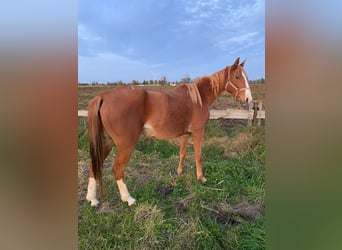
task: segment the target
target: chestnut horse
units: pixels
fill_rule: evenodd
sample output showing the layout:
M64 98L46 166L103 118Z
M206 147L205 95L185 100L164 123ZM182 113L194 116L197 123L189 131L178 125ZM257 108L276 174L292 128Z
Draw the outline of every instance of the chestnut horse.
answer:
M192 133L195 156L197 179L203 182L207 181L202 171L201 156L201 150L205 126L209 118L209 106L215 101L219 94L225 90L231 94L242 103L251 102L252 98L244 66L245 60L241 64L238 57L233 64L209 76L200 77L192 84L183 84L171 90L148 90L143 88L130 86L118 86L95 97L89 102L88 111L88 130L90 146L91 164L89 172L89 181L86 199L91 202L91 206L96 206L99 202L96 197L96 180L99 184L100 197L103 201L102 172L103 163L115 143L117 147L117 155L112 170L116 179L122 202L128 202L129 206L135 203L135 199L131 197L124 181L124 171L138 138L144 129L148 135L161 139L168 139L181 136L180 145L180 156L177 174L183 173L183 164L186 152L187 136Z

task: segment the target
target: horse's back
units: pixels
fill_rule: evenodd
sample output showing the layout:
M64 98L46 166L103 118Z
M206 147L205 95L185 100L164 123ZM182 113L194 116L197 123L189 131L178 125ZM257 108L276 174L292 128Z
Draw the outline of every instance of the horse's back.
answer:
M119 111L124 112L124 110L120 110L130 106L134 106L139 105L144 101L145 94L145 90L139 87L127 86L118 86L100 94L103 100L103 105L108 105L114 108Z

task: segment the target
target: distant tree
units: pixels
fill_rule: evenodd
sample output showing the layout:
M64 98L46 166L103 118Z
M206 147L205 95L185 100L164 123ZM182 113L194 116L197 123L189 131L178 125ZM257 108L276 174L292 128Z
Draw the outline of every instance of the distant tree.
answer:
M139 85L140 84L138 80L132 80L132 83L130 84L135 85Z
M160 82L160 85L166 85L167 81L166 76L163 76L159 82Z
M192 82L190 77L187 73L180 81L184 83L188 83Z
M264 84L265 83L265 79L264 78L260 78L256 80L249 80L248 82L251 84Z

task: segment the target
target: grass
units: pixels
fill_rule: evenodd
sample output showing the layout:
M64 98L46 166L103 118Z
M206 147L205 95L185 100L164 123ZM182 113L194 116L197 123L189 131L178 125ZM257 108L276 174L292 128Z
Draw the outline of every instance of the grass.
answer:
M87 185L87 170L89 162L86 125L84 117L79 119L78 147L79 151L78 216L78 227L79 249L265 249L265 234L264 229L265 221L264 212L265 154L264 127L251 127L239 126L232 132L228 132L220 126L220 122L210 120L207 126L202 153L204 173L208 180L205 184L196 181L194 154L190 137L184 168L184 174L180 176L176 174L179 147L178 140L159 141L145 136L141 136L136 146L126 170L126 183L131 195L137 199L137 205L130 207L120 201L118 189L111 171L111 167L115 154L115 148L104 164L104 179L105 202L97 208L91 207L85 200Z

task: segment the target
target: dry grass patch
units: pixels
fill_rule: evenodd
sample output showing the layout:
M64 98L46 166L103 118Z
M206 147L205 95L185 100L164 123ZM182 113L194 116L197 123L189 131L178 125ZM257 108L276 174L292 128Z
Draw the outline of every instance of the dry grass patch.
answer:
M157 248L161 246L161 242L158 240L157 227L163 223L163 215L160 209L155 206L141 204L136 210L134 216L134 220L139 226L143 234L139 240L140 244L139 248L144 249Z
M255 142L254 135L249 131L243 131L233 136L235 137L212 137L204 141L204 146L218 146L224 149L223 158L228 159L234 158L244 154L254 145L254 140Z
M213 204L212 211L212 215L219 223L224 225L231 224L233 225L242 223L245 221L252 221L258 218L264 214L264 206L262 202L252 204L245 202L234 205L226 204L228 203L219 202Z
M88 178L88 170L89 166L87 163L88 155L89 154L81 150L78 150L78 193L79 197L85 196L85 188L87 184Z
M192 249L196 246L198 246L199 237L198 236L199 227L195 221L190 220L189 222L185 222L179 227L177 237L176 236L177 247L174 248L176 249Z

